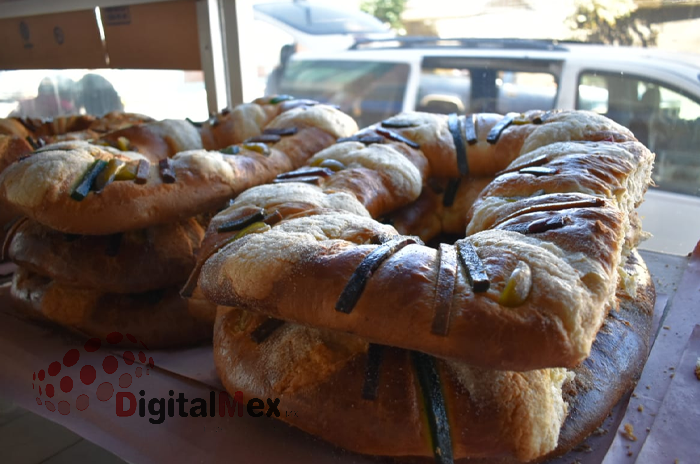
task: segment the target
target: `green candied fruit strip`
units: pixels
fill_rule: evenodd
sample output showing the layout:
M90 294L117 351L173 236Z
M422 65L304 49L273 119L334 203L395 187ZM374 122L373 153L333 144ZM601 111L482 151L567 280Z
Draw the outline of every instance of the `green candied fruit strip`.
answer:
M500 296L499 301L500 304L507 307L513 307L522 306L529 295L532 287L532 274L529 266L521 260L516 267L509 278L503 291Z
M129 151L131 145L129 139L125 137L121 136L117 138L116 146L117 148L122 151Z
M84 174L79 182L70 194L71 198L77 201L82 201L89 193L96 178L107 166L108 162L103 160L96 160Z
M114 178L114 181L119 181L132 180L136 179L136 171L138 166L138 162L131 162L125 164L122 168L117 171Z
M248 150L254 151L262 155L267 156L270 154L270 150L268 146L266 144L262 143L245 143L242 147Z
M290 95L278 95L274 97L272 97L269 101L269 103L274 105L280 103L284 101L294 100L296 98Z
M230 146L225 148L217 151L223 154L228 155L235 155L240 153L240 147L236 145L232 145Z
M263 222L256 222L251 224L238 232L234 237L232 241L237 240L249 234L265 232L271 229L269 225Z
M100 173L96 178L93 185L93 190L99 192L100 192L115 179L117 173L124 167L126 163L124 161L114 158L109 161L107 165Z

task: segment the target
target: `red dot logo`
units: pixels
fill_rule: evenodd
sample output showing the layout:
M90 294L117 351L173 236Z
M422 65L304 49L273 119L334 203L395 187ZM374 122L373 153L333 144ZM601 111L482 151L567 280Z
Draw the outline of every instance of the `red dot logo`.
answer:
M92 384L96 378L96 372L93 366L89 365L86 365L81 368L80 374L80 378L83 384L88 385Z
M109 382L104 382L98 386L97 391L97 398L101 401L108 401L112 397L114 390L113 385Z
M50 413L57 411L64 416L70 414L72 408L79 411L85 411L90 405L90 395L82 393L76 398L74 404L70 398L64 398L62 394L67 394L73 391L74 383L73 379L77 373L83 385L93 385L97 379L97 372L94 366L89 364L79 365L81 354L80 349L69 349L63 357L62 362L57 361L51 362L47 368L32 373L32 389L37 390L39 395L36 400L38 406L45 406ZM145 343L139 340L131 334L124 334L117 332L113 332L106 336L106 342L110 345L104 345L101 339L94 337L86 341L82 347L87 353L94 353L104 346L114 345L127 341L132 344L140 343L144 349L148 349ZM133 386L134 378L131 372L122 372L116 382L102 382L95 390L95 396L102 402L108 401L114 397L114 384L118 384L120 388L125 389ZM121 357L124 362L121 366L123 368L134 365L137 361L146 367L154 367L153 357L148 358L144 351L139 351L136 356L133 351L124 351ZM116 374L120 367L118 356L108 354L103 358L102 369L107 375ZM132 368L136 378L141 378L143 374L143 366L137 365ZM42 401L41 396L46 393L47 399ZM42 385L45 380L50 383ZM69 369L76 365L75 370ZM38 381L39 385L34 384Z
M131 385L132 381L132 377L129 373L125 373L120 376L119 381L119 386L122 388L127 388Z
M92 338L85 343L84 348L87 352L92 352L96 351L100 348L101 344L101 340L98 338Z
M70 404L66 401L62 401L58 403L58 410L60 414L64 415L68 415L70 412Z
M63 364L67 367L71 367L77 363L80 357L80 352L76 349L70 349L66 354L63 359ZM40 374L41 376L41 371Z
M117 344L121 342L123 338L122 334L118 332L113 332L109 334L108 334L106 338L108 343L113 344Z
M108 374L113 374L118 368L118 362L115 356L106 356L102 364L103 368L103 370Z
M56 362L52 362L49 366L48 371L49 376L55 376L59 374L61 369L61 365L58 361L54 361Z
M60 382L60 386L61 390L65 393L67 393L71 391L73 387L73 383L72 379L68 376L66 376L62 378Z

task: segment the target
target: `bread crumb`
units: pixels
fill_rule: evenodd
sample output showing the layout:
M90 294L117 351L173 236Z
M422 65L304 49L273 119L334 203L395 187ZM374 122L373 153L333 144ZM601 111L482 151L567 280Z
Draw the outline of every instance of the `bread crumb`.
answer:
M668 326L663 326L663 329L668 330L670 330L670 327Z
M696 362L695 369L695 375L698 380L700 380L700 358L698 358Z
M644 410L644 409L643 405L639 405L637 408L637 409L639 412L643 412Z
M633 454L633 452L632 451L628 451L627 454L627 456L632 456Z
M628 423L624 425L624 430L620 432L623 437L631 441L637 441L637 437L634 434L634 429L632 424Z
M593 435L600 436L605 435L608 431L608 430L601 427L598 427L598 428L594 430Z

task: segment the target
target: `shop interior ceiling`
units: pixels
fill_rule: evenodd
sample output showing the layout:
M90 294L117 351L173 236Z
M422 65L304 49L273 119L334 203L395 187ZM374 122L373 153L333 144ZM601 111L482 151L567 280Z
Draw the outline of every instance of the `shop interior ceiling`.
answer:
M13 17L0 19L0 67L4 69L119 68L146 69L173 69L196 70L201 69L197 24L196 3L192 0L175 1L102 7L98 16L94 7L79 10ZM3 0L4 7L27 0Z

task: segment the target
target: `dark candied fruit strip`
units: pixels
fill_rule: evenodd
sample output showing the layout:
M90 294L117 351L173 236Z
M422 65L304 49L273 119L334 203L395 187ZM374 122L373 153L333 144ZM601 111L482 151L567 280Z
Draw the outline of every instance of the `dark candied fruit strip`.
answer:
M490 282L485 270L484 265L477 253L473 245L466 238L455 242L459 259L466 272L466 276L469 283L475 293L479 293L486 292L490 286Z
M95 160L85 173L70 195L73 200L82 201L89 193L96 178L107 166L108 162L103 160Z
M276 134L261 134L247 139L243 142L244 144L253 143L275 143L281 141L281 136Z
M523 234L524 235L541 233L562 228L572 223L572 219L567 216L559 216L552 218L546 218L534 221L530 223L516 224L503 227L502 229Z
M254 329L252 333L251 331L250 337L254 343L259 344L263 343L271 335L278 329L284 325L285 321L280 319L272 318L268 318Z
M375 144L380 144L384 142L384 136L366 135L365 136L361 136L358 141L366 145Z
M376 131L379 134L393 141L400 142L405 144L412 148L417 149L421 148L419 144L397 133L386 129L381 128L377 128Z
M108 241L105 253L107 256L114 257L118 255L121 246L123 235L122 233L116 233L118 234L113 234L107 237L107 241Z
M491 144L497 143L503 131L514 122L514 114L507 114L492 128L487 136L487 142Z
M373 135L365 135L361 136L355 135L353 136L340 138L336 140L336 143L351 142L351 141L358 142L368 145L376 143L383 143L385 139L383 136Z
M559 217L538 220L533 222L528 225L527 233L529 234L542 233L547 231L561 228L572 223L573 222L570 217L566 216L557 216Z
M138 184L144 184L147 182L150 175L150 164L148 160L139 160L139 162L136 170L136 174L135 183Z
M283 220L283 217L281 213L277 210L275 210L275 211L269 214L265 215L265 217L261 220L266 224L272 226Z
M316 165L319 167L326 168L336 172L340 171L345 169L346 167L343 163L337 160L329 158L321 161Z
M119 159L113 158L108 163L106 167L96 178L93 185L93 190L99 193L108 185L113 182L117 173L122 169L125 164L125 162Z
M29 219L25 217L17 217L12 220L4 229L5 233L5 237L0 252L0 260L4 261L9 259L9 249L12 241L15 235L23 223L24 224Z
M605 203L604 199L596 197L595 198L579 200L560 202L549 203L531 206L524 208L513 213L498 221L496 225L506 222L516 217L523 215L537 212L563 210L566 209L579 208L602 207Z
M218 150L219 152L225 155L235 155L240 153L240 147L236 145L232 145L230 146L220 150Z
M363 399L372 401L376 400L378 391L379 383L380 370L384 355L385 347L386 346L372 343L368 347L365 371L365 377L361 395Z
M320 103L314 100L304 99L295 99L291 100L285 101L280 104L280 111L284 112L300 107L307 107L314 106Z
M17 118L17 119L28 131L33 132L37 130L38 128L31 119L22 117L23 118Z
M537 125L545 123L553 113L552 111L546 111L536 116L532 119L532 123Z
M461 175L467 175L469 172L469 167L467 157L467 146L463 137L463 133L461 129L461 123L459 117L454 112L448 116L448 128L453 140L454 145L455 147L456 159L459 171Z
M435 288L435 296L433 306L434 315L431 329L431 333L442 336L446 336L449 331L449 326L451 314L451 309L457 271L457 258L455 248L448 244L442 243L439 248L438 255L439 268Z
M268 128L263 130L263 134L268 135L289 136L294 135L298 132L298 128L294 127L287 128Z
M450 427L447 411L436 359L429 355L412 350L411 356L424 404L429 426L432 446L436 464L454 464Z
M37 150L41 148L42 147L38 142L37 140L30 136L28 136L25 138L26 140L32 148L32 149Z
M461 178L455 178L449 180L444 192L443 201L443 206L447 207L451 207L454 203L457 191L461 183Z
M200 128L204 125L203 124L202 122L196 122L192 120L189 118L185 118L187 122L188 122L196 128Z
M335 173L332 170L327 168L315 167L317 168L304 168L294 171L284 173L280 174L275 178L280 179L287 179L301 177L310 176L314 176L329 177Z
M164 159L159 161L159 171L163 182L167 184L174 183L176 179L175 173L172 167L171 161L168 157Z
M280 103L284 101L294 100L295 99L293 96L289 95L276 95L278 96L272 97L269 101L269 103L274 105Z
M265 212L264 209L261 209L248 215L231 221L228 221L222 224L217 228L217 232L221 233L224 232L229 232L242 229L253 223L258 222L263 220L265 216Z
M393 128L397 129L404 128L414 127L418 125L417 123L408 119L398 118L391 118L381 122L381 126L387 128Z
M393 239L395 235L392 235L384 233L379 233L381 234L376 234L371 237L370 239L370 243L376 245L380 245L385 243Z
M300 177L289 178L281 179L276 179L272 182L276 184L283 183L287 183L294 182L303 183L307 184L320 186L322 182L322 178L318 176L302 176Z
M559 172L557 169L543 166L535 166L531 167L528 167L517 170L521 174L529 174L537 176L537 177L557 174Z
M498 176L510 173L516 172L522 169L541 166L549 162L547 155L541 155L525 163L518 165L514 167L510 167L504 170L497 172L495 176Z
M476 114L472 114L465 117L465 136L466 140L469 145L473 145L477 143L478 139L476 131Z
M352 311L359 300L369 279L384 261L406 246L412 244L422 244L422 241L416 237L399 236L379 246L366 256L353 273L338 299L335 306L336 311L342 312L348 314Z

